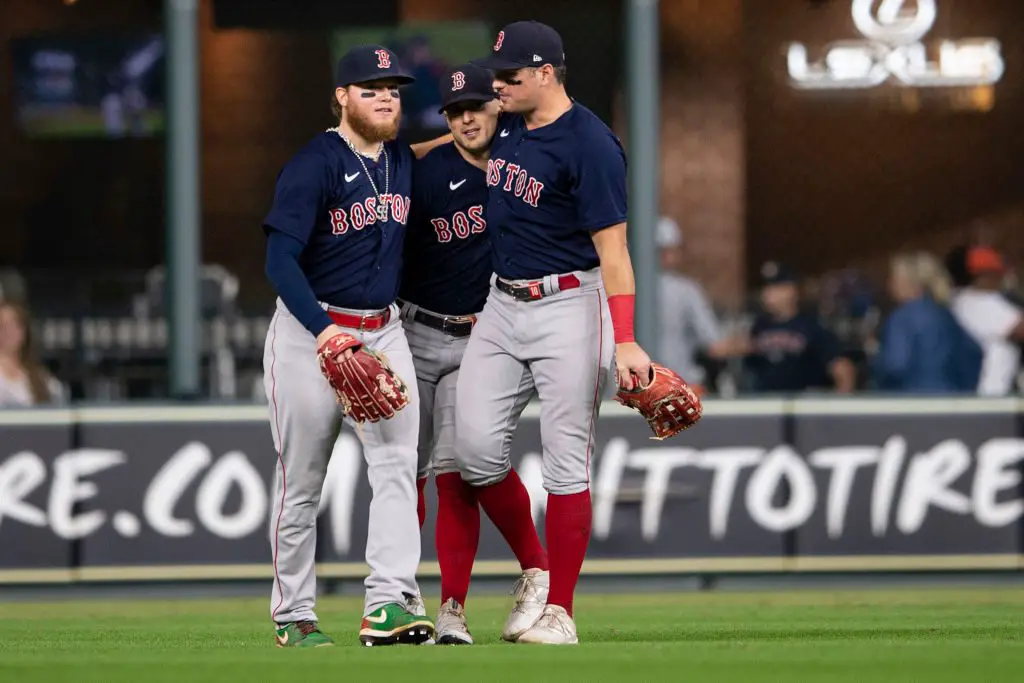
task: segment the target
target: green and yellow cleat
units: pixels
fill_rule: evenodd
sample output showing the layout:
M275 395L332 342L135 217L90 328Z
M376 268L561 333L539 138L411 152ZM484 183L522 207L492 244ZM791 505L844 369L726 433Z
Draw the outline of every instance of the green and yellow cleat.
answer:
M331 638L321 632L318 627L316 622L310 621L300 621L283 624L278 624L276 629L275 638L277 647L316 647L333 646L334 642Z
M363 618L359 636L360 642L367 646L403 644L423 644L434 638L434 623L428 617L413 614L401 603L390 603Z

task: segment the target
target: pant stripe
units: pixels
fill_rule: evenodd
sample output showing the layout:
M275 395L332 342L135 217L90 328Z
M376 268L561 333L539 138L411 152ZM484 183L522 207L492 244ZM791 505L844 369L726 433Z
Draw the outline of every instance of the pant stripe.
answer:
M281 468L282 484L282 490L281 501L275 527L273 561L274 576L278 586L280 596L277 604L272 611L272 618L276 620L276 615L284 603L283 586L278 569L279 540L280 528L286 497L286 472L283 459L284 443L284 435L280 428L279 413L276 395L276 378L275 373L277 324L280 316L275 315L271 342L271 366L270 370L271 382L271 396L276 430L278 435L279 445L277 456Z
M589 487L590 480L590 464L594 435L596 419L599 406L601 378L603 355L603 313L601 293L598 289L595 293L597 300L597 311L599 326L599 333L597 337L598 352L597 357L597 370L595 376L594 396L588 435L588 441L586 455L586 480Z

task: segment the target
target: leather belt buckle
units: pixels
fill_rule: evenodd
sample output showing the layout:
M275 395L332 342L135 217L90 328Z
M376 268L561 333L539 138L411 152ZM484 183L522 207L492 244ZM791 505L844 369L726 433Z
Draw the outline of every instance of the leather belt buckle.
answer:
M523 284L515 284L499 279L498 282L498 288L516 300L523 302L539 300L545 296L542 287L542 281L534 281Z
M476 320L475 316L461 316L453 317L445 316L441 321L441 331L451 336L462 337L468 336L471 332Z
M540 300L552 294L544 292L544 280L535 280L526 282L522 284L514 284L499 278L497 281L498 289L506 293L516 300L526 302ZM579 279L575 274L557 275L558 288L559 292L577 288L582 285Z
M361 317L358 329L361 331L380 329L386 325L390 318L390 308L380 313Z
M385 326L390 319L391 311L389 308L380 313L359 316L343 313L328 310L328 317L336 324L343 327L360 331L373 330L379 329Z

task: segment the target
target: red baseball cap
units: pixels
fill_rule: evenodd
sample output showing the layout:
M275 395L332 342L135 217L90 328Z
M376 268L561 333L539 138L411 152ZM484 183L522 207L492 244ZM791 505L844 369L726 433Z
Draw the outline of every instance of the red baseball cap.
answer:
M977 246L969 249L966 258L967 271L972 275L977 275L988 272L1003 273L1006 271L1006 265L1001 255L995 250L990 247L982 246Z

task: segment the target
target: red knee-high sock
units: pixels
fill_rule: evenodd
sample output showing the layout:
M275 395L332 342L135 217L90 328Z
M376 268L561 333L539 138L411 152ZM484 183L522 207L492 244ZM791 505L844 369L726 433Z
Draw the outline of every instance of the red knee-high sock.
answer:
M591 533L592 513L590 492L588 490L577 494L565 495L548 494L545 528L551 566L548 603L564 607L571 616L573 612L573 597Z
M425 487L427 479L425 478L417 478L417 511L420 529L422 529L425 523L426 517Z
M441 574L441 604L453 597L460 605L465 605L471 578L471 574L479 543L480 525L480 513L475 489L463 481L458 472L439 475L435 477L438 496L438 509L435 533L436 548Z
M508 543L523 569L537 568L548 570L548 556L541 544L531 514L531 504L528 492L515 470L510 470L507 476L499 483L477 489L477 498L481 506Z

